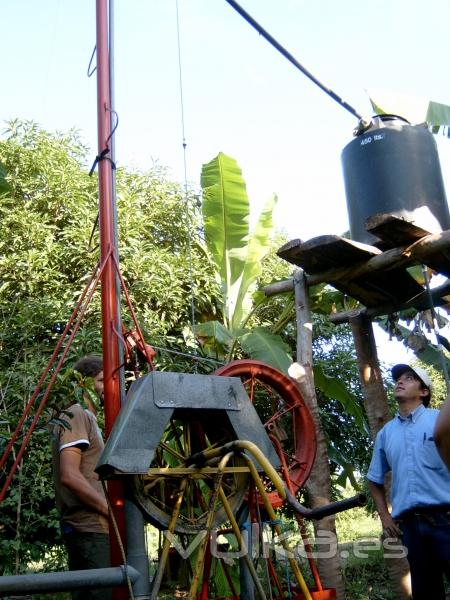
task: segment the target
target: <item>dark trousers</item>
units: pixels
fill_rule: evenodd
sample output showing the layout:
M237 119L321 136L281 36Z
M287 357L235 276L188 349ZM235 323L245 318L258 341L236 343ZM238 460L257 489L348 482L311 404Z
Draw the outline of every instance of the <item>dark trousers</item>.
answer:
M403 533L402 540L408 551L407 558L410 566L412 589L414 600L445 600L444 581L444 574L450 583L450 513L449 509L435 510L422 510L417 512L413 510L402 516L399 523Z
M85 533L73 531L70 533L64 534L63 537L68 554L69 570L78 570L102 568L110 567L110 555L109 538L108 534L98 533ZM113 597L111 588L99 588L97 589L85 589L72 592L72 600L109 600Z

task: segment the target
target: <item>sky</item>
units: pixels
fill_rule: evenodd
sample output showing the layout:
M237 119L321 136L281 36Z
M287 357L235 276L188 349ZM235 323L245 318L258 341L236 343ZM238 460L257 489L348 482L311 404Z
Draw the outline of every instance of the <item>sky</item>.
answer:
M115 108L120 118L116 138L116 160L119 165L148 170L155 163L168 167L171 178L184 182L183 141L183 114L187 181L197 187L202 166L221 151L235 158L243 170L254 215L272 192L279 196L274 222L290 237L306 240L319 235L340 234L349 229L341 165L341 152L350 141L357 119L320 90L254 31L224 0L178 0L179 46L177 41L177 0L115 0L114 55ZM362 114L371 116L368 91L382 89L450 104L448 69L450 50L450 3L446 0L302 0L240 0L240 4L308 70ZM2 90L0 94L0 122L14 118L31 119L50 131L76 128L96 156L96 78L86 76L95 41L95 2L91 0L2 0ZM450 182L450 140L442 137L438 141L444 178ZM390 362L405 358L400 349L384 344L381 359Z

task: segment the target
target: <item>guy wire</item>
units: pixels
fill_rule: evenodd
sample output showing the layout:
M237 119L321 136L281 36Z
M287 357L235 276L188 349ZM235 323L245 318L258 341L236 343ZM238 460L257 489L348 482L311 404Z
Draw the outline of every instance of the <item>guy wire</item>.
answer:
M191 325L193 338L195 341L195 287L193 275L192 245L191 238L191 223L189 211L189 199L187 177L187 161L185 127L184 106L181 49L180 29L178 0L176 0L176 15L177 37L178 62L179 78L180 108L182 135L184 178L185 211L186 215L187 233L188 259L191 296ZM197 363L195 363L195 370L197 370Z

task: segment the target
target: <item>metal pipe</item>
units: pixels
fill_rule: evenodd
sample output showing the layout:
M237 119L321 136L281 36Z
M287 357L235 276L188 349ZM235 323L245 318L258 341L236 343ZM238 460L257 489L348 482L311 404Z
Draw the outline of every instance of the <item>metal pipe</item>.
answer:
M108 26L108 0L96 0L96 26L97 72L98 168L100 251L102 261L108 257L101 279L102 331L102 341L104 384L105 428L108 436L120 411L120 390L118 341L116 332L120 331L117 319L116 270L115 264L114 225L112 194L112 175L113 167L110 154L111 122L111 111ZM121 481L111 481L108 487L110 500L121 538L125 540L124 497ZM122 562L117 545L111 543L111 559L113 565ZM114 532L110 522L110 536L113 540Z
M125 512L127 545L127 563L132 567L137 570L139 576L133 584L133 593L135 600L142 600L150 598L150 585L149 564L145 540L144 520L141 510L130 500L125 498Z
M6 576L0 577L0 596L15 593L34 593L73 590L122 586L127 585L127 577L133 582L139 577L139 573L132 567L128 565L122 565L117 567L48 573L29 574L13 576Z
M112 165L108 152L111 132L108 33L108 19L107 0L97 0L97 85L98 131L98 161L100 232L100 247L102 260L108 256L109 258L102 274L102 334L104 385L105 415L106 433L109 434L120 409L119 384L118 370L119 366L117 337L114 331L119 331L116 316L116 295L114 262L110 257L112 251L115 255L114 242L114 223L112 201Z
M119 272L118 229L117 201L116 192L116 170L115 165L116 161L115 146L115 130L118 124L118 118L115 108L115 81L114 77L115 73L114 34L114 0L109 0L109 66L110 96L111 108L109 112L111 137L109 141L110 147L110 154L112 163L111 178L111 197L113 228L113 250L116 269L115 276L116 302L116 317L118 326L117 331L122 332L122 323L120 301L120 294L121 284L119 276ZM119 369L119 394L121 407L125 402L125 380L124 359L125 351L123 342L121 338L117 336ZM117 119L113 124L113 118Z
M255 585L246 561L243 557L239 557L240 569L240 592L241 600L255 600ZM246 533L245 544L247 548L247 553L251 558L253 555L253 541L251 531L251 523L249 506L249 502L247 501L241 507L236 518L237 523L240 531L244 530Z

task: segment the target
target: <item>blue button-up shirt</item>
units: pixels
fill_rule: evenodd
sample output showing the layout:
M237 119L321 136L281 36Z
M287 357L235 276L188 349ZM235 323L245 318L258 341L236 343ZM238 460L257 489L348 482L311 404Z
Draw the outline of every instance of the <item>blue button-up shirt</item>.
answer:
M441 505L450 505L450 471L442 461L437 451L433 436L434 427L439 411L434 409L428 409L421 405L405 418L398 414L379 431L376 438L372 459L367 476L368 480L383 485L385 474L392 469L392 517L397 517L409 509L426 506Z

